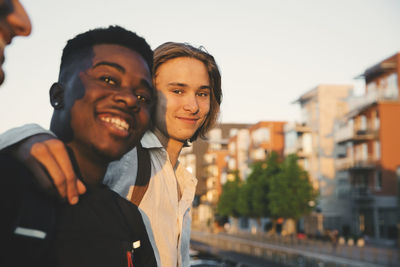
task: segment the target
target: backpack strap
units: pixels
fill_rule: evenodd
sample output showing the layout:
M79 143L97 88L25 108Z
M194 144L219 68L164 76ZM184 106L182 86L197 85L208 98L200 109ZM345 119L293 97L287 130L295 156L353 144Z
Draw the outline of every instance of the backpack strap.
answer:
M144 195L148 188L151 175L151 166L150 155L148 149L141 147L143 146L139 143L137 147L138 169L135 185L132 192L130 200L133 203L137 206L139 206L142 199Z

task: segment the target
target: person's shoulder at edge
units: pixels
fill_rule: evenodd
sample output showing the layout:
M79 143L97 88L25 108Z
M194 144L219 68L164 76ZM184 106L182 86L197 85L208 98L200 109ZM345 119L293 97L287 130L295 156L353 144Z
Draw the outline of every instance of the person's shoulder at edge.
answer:
M26 124L22 126L10 129L0 134L0 150L8 147L9 146L14 144L28 137L38 134L46 134L55 135L49 130L47 130L37 124L29 123L31 124Z

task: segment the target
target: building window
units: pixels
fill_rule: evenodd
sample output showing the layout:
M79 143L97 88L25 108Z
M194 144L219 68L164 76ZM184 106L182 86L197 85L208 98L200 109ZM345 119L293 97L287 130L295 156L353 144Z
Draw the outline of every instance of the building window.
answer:
M303 168L304 170L309 171L310 167L309 164L309 160L308 159L304 159L303 165L304 164Z
M213 151L221 150L221 145L220 143L216 143L212 142L214 143L210 143L210 150L215 150Z
M387 87L383 89L385 89L385 96L386 98L395 99L398 97L398 91L397 74L395 73L393 73L386 78L386 83Z
M397 238L396 215L396 210L393 208L380 208L382 209L378 209L378 213L379 227L380 238L391 239L395 240Z
M208 133L210 145L210 149L213 150L219 150L221 149L222 131L222 130L218 128L214 128L216 129L213 129Z
M359 214L359 231L365 235L372 237L375 235L374 227L374 223L373 210L371 209L360 209Z
M252 139L254 146L257 146L265 142L269 142L270 140L270 129L266 127L262 127L260 128L255 130L252 134Z
M285 153L288 154L295 153L296 149L296 147L297 133L294 131L289 131L285 133L285 140L284 144L285 148Z
M302 146L304 153L311 154L312 152L312 137L311 133L304 133L302 137Z
M360 118L360 130L362 131L366 131L367 129L367 119L365 115L361 115Z
M381 154L380 141L375 141L375 159L378 160L381 158Z
M382 171L380 170L376 170L375 175L375 189L377 190L381 190L382 188Z
M370 94L376 91L377 91L377 86L376 82L371 82L366 85L367 89L367 93Z
M365 143L361 145L361 159L364 160L368 160L368 145Z
M375 112L374 127L375 130L379 130L380 124L379 112L376 110Z

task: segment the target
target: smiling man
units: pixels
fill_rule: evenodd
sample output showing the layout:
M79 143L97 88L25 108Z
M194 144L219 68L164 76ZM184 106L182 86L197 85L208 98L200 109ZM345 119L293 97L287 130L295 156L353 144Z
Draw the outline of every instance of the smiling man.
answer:
M196 140L197 136L203 136L214 124L218 115L221 101L221 79L218 67L213 57L205 51L187 44L170 42L162 45L154 50L153 82L157 90L158 101L151 131L146 132L141 141L142 146L149 150L151 163L151 177L147 189L139 205L145 220L148 231L152 231L154 239L151 240L159 257L162 267L190 266L189 254L191 219L191 207L194 197L197 180L178 160L179 155L183 147ZM125 155L119 162L112 163L107 172L105 183L122 196L134 197L134 187L136 179L138 155L134 149Z
M152 51L144 39L131 32L116 26L105 29L96 29L79 35L68 42L63 52L59 80L50 88L50 102L54 109L51 124L51 131L65 144L75 170L85 185L87 192L83 194L78 205L61 204L56 198L41 193L36 187L31 173L26 169L6 151L0 152L0 167L2 174L0 181L0 209L3 216L1 222L1 239L0 266L157 266L156 260L140 213L137 207L102 184L108 163L119 158L138 144L149 125L152 107L155 96L151 78Z
M191 207L194 197L197 181L178 160L182 148L199 137L203 137L214 124L218 116L222 96L220 72L213 56L203 50L184 43L167 42L154 50L153 81L157 90L157 103L152 120L151 130L147 131L141 141L141 146L149 151L151 164L150 179L145 185L145 191L140 194L135 189L143 185L141 180L137 179L140 169L141 156L136 149L131 150L119 160L110 164L103 182L121 195L138 205L144 220L159 266L166 267L189 266L189 256L191 217ZM33 125L27 125L20 128L10 130L0 137L0 148L10 147L29 168L37 171L36 178L44 183L50 179L44 174L41 165L45 167L57 189L59 194L73 204L78 203L78 196L86 190L71 168L71 164L61 142L48 135L43 135L43 129ZM13 146L9 146L27 137L31 137ZM37 162L42 163L38 169ZM40 142L42 138L47 140Z
M2 67L5 60L4 51L6 46L10 44L15 36L28 36L31 31L31 24L30 20L21 3L17 0L0 0L0 84L2 84L4 80L5 75Z

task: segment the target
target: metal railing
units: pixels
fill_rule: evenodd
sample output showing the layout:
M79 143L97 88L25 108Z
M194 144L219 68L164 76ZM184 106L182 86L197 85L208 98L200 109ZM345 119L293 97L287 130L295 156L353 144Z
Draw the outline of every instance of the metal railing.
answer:
M341 245L333 246L331 242L322 241L320 240L300 239L293 237L267 236L265 233L254 235L246 233L234 234L216 234L196 231L192 231L192 239L223 250L231 251L261 257L289 266L321 266L320 263L324 266L358 266L362 267L395 266L400 266L400 260L398 250L390 248L364 247Z

